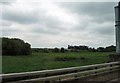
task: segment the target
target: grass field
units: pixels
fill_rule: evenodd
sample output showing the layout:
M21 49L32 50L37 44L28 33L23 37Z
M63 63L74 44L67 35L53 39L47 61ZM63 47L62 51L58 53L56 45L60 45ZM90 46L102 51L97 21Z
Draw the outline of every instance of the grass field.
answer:
M21 72L31 71L42 70L52 69L63 68L69 67L80 66L94 64L107 62L109 58L108 59L108 55L111 53L105 52L68 52L64 53L33 53L32 55L24 56L3 56L2 59L2 73L6 73Z

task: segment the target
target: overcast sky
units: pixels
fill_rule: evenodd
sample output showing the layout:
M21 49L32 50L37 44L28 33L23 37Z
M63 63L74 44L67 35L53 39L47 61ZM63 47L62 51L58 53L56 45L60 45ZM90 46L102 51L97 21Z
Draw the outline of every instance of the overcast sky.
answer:
M117 2L66 2L47 2L43 1L37 2L32 2L17 0L13 0L10 2L7 1L0 4L2 14L2 18L0 20L2 23L2 37L18 38L22 39L27 42L29 42L32 46L33 47L44 47L42 48L51 47L66 47L67 49L67 45L87 45L91 47L97 47L102 46L115 45L115 33L114 12L114 8L117 4Z

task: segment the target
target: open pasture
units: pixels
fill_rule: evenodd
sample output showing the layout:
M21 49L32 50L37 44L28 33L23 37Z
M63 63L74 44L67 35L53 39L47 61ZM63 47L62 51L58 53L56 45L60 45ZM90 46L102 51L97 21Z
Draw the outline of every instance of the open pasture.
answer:
M24 56L3 56L2 59L2 73L8 73L23 72L32 71L43 70L54 69L63 68L79 66L94 64L107 62L109 61L109 57L108 57L110 53L108 52L73 52L57 53L41 53L38 52L34 53L30 54L32 55Z

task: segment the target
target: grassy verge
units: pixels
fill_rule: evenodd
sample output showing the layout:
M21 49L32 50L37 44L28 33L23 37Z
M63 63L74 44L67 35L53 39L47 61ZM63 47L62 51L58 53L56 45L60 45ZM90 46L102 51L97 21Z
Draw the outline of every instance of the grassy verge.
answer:
M103 63L108 61L108 55L111 53L104 52L106 53L102 52L104 53L98 52L67 52L65 53L33 53L32 55L26 56L3 56L2 59L2 73L7 73L22 72L31 71L42 70L53 69L62 68L78 66L88 65L92 64Z

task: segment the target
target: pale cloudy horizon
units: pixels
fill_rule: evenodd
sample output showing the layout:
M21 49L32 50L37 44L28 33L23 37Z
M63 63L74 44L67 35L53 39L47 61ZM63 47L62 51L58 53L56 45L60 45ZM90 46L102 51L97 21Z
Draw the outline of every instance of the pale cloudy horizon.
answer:
M55 47L66 47L66 49L68 45L86 45L92 47L97 47L104 46L115 45L115 24L114 19L115 21L114 11L114 7L117 6L117 2L49 2L43 2L45 1L37 2L28 2L26 1L22 2L19 0L12 0L12 2L4 2L0 4L2 8L1 13L2 11L2 16L1 20L2 24L2 37L19 38L31 44L32 47L48 48Z

